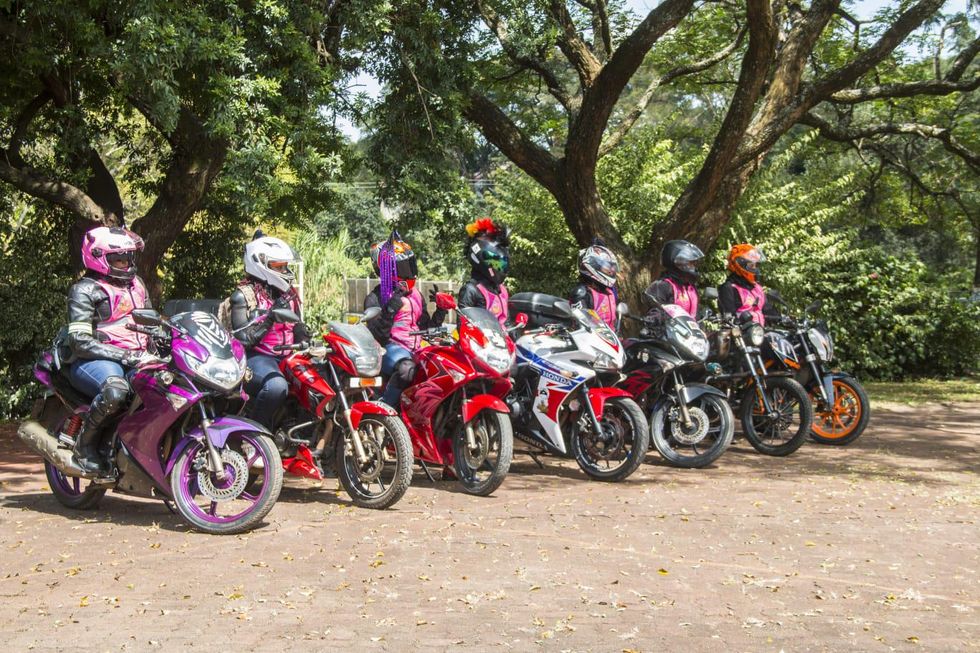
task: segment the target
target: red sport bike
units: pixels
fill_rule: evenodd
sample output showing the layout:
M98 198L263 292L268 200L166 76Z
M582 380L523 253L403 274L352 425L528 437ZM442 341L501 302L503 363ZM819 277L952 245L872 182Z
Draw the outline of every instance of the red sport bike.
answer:
M508 472L513 453L513 435L508 408L503 399L511 389L510 373L515 354L514 344L494 316L484 308L470 307L458 310L458 324L455 334L449 334L445 326L412 333L432 344L415 353L417 369L413 384L404 391L401 400L401 414L411 436L415 456L431 481L427 463L451 470L466 493L485 496L497 489Z
M412 449L408 431L396 411L382 402L369 400L368 389L381 386L380 370L383 351L363 322L375 318L381 309L373 308L362 314L354 325L331 321L323 335L324 345L312 346L306 343L276 347L281 351L293 351L280 362L280 369L289 384L289 395L276 417L273 439L279 447L286 471L298 476L322 478L314 457L326 464L332 459L341 484L357 506L376 509L388 508L403 496L411 482L413 463Z

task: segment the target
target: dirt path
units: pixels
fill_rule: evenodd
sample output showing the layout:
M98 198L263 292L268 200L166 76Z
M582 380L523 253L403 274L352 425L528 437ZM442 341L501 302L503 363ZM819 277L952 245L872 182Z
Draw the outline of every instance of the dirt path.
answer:
M458 494L449 483L430 483L420 474L398 508L384 513L354 509L328 480L327 490L290 482L264 528L247 535L220 539L190 532L159 503L108 496L96 512L70 513L49 495L36 462L13 443L13 427L0 427L0 638L10 650L177 650L178 645L207 650L281 650L296 643L304 650L406 651L413 647L561 651L980 651L980 403L876 410L869 433L846 450L809 444L787 460L762 457L740 441L710 470L678 470L660 465L655 453L630 481L617 485L588 482L572 463L548 458L542 471L526 456L517 456L511 474L494 498L480 499Z

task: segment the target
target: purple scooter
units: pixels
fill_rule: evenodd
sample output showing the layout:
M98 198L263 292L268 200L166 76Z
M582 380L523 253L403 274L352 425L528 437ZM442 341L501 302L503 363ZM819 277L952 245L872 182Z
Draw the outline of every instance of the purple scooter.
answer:
M73 462L71 451L89 402L72 388L57 359L57 349L45 353L35 368L36 378L49 389L35 411L34 420L25 421L18 430L19 438L44 457L47 481L58 502L73 509L93 509L109 489L125 494L161 498L197 530L215 534L232 534L252 529L270 511L280 494L283 471L280 455L267 430L257 422L215 411L230 398L246 398L241 388L246 375L245 352L212 315L202 312L180 313L167 320L151 309L133 311L135 323L127 328L153 337L159 351L171 355L142 366L129 378L135 393L129 407L104 427L100 450L110 462L111 471L103 474L87 474ZM274 312L271 318L292 321L292 311Z

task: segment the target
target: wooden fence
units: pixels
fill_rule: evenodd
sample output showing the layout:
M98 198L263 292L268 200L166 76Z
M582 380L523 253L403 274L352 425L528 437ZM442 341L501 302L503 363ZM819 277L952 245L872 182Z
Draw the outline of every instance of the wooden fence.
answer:
M349 315L363 311L364 301L367 296L380 281L374 278L346 278L347 293L345 307L345 312ZM430 314L436 309L434 302L428 302L430 290L434 288L438 292L447 292L455 296L461 284L457 282L440 280L432 281L418 280L416 286L427 303L427 309ZM450 311L446 322L455 323L455 311Z

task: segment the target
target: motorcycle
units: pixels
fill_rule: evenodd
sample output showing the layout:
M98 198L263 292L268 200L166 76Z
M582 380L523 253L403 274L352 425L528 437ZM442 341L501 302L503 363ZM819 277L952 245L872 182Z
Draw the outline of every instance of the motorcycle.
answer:
M623 347L617 335L592 311L570 306L563 298L538 293L517 293L510 298L509 311L526 315L527 323L516 343L518 361L513 390L508 400L517 436L538 449L563 456L572 455L581 469L592 478L605 481L623 481L641 465L649 445L649 433L643 412L626 390L613 386L623 378L620 371L625 362ZM622 303L618 309L622 315L627 309Z
M322 336L325 346L315 346L305 343L276 346L274 350L291 352L281 360L279 367L289 385L289 394L276 416L273 438L281 452L286 470L296 475L322 479L310 448L321 442L325 445L316 449L321 464L333 462L342 486L357 506L376 509L385 509L395 504L405 493L411 482L413 461L409 434L396 411L382 402L369 400L368 390L381 386L382 349L363 323L377 316L381 310L375 307L360 315L354 325L331 321Z
M796 355L797 365L788 367L794 371L796 380L807 390L812 401L815 418L811 430L811 438L819 443L843 446L851 443L859 438L869 423L871 411L869 399L865 390L858 380L849 373L831 370L830 364L834 359L834 347L832 338L825 322L811 320L810 315L821 309L822 301L817 300L805 308L801 318L785 315L781 316L779 325L786 331L784 336ZM788 304L777 291L769 291L769 300L788 308Z
M708 373L703 381L724 391L733 410L738 412L744 433L752 446L761 453L774 456L786 456L796 451L805 441L809 433L813 417L812 405L804 388L785 372L768 372L762 355L765 333L762 326L753 322L748 312L739 316L707 316L701 323L709 327L709 361L719 363L721 368ZM717 299L717 289L711 288L705 293L708 299Z
M138 496L160 498L194 528L213 535L245 532L259 523L274 505L281 491L282 471L280 456L266 429L252 420L223 414L214 407L229 397L241 396L246 369L244 350L208 312L184 312L165 319L150 308L133 311L134 323L127 327L152 338L163 357L137 368L129 378L134 391L129 407L104 427L100 450L112 468L106 473L87 473L74 462L71 452L90 402L71 387L56 348L43 354L34 376L48 389L32 419L23 423L17 432L22 440L44 458L45 472L52 493L61 504L72 509L94 509L108 490Z
M457 310L458 324L455 334L450 334L444 326L411 332L431 344L415 353L417 368L413 382L403 393L401 399L401 414L410 434L415 455L429 479L433 480L427 464L442 466L453 474L467 493L486 497L497 489L508 472L513 454L513 434L507 406L503 400L511 388L510 372L514 358L514 345L495 317L487 309L471 307Z
M663 320L625 315L641 324L640 337L626 341L626 378L618 385L629 393L649 416L650 437L659 454L672 465L683 468L700 468L711 464L729 448L734 434L734 417L724 392L707 384L685 381L686 376L704 375L709 349L708 339L695 320L681 307L671 304L661 304L651 297L663 313Z

